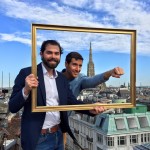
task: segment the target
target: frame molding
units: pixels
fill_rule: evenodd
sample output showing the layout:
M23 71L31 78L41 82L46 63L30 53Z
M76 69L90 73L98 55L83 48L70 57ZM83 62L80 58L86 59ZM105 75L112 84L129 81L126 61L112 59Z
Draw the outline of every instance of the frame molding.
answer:
M136 99L135 101L136 95L136 30L124 29L97 28L87 27L82 27L68 26L54 25L38 24L34 24L33 22L32 27L32 72L36 77L37 75L37 63L36 59L37 55L36 50L37 50L36 45L36 34L37 30L51 30L62 31L79 32L96 33L115 34L126 34L131 36L131 41L130 47L131 45L130 58L130 98L131 103L119 103L103 104L105 103L97 104L98 103L94 104L74 105L70 105L52 106L37 106L37 88L33 88L32 91L32 112L37 112L56 111L61 111L80 110L86 110L93 109L93 107L98 106L103 106L106 108L130 108L135 107L136 103Z

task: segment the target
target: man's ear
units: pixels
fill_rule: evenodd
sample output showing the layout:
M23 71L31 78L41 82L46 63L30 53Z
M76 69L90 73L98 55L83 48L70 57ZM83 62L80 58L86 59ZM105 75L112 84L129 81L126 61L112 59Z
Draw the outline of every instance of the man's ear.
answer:
M40 50L40 56L42 56L42 52Z
M65 61L65 67L69 66L68 65L67 61L66 63Z
M43 56L43 54L40 50L40 56Z

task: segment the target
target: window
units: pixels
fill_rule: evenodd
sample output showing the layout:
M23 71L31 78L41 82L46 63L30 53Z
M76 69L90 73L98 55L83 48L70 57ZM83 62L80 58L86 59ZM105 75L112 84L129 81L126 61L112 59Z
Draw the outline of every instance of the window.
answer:
M85 134L84 133L85 129L84 131L85 128L82 124L81 129L81 133Z
M90 116L87 116L87 120L86 121L90 123Z
M70 127L73 127L73 120L71 119L69 119L69 123Z
M92 144L88 142L88 148L89 150L93 150L93 145Z
M77 150L79 150L79 147L75 145L74 149Z
M103 144L103 135L99 134L97 134L97 142L100 142L98 143Z
M126 136L119 136L118 139L118 144L119 146L124 145L126 145Z
M114 137L106 137L106 142L108 147L109 145L109 147L114 146Z
M104 150L102 149L98 147L97 146L97 150Z
M93 136L93 131L89 129L88 130L88 134L91 139Z
M85 114L83 114L83 121L87 121L88 116Z
M85 142L84 138L81 138L81 145L84 146L85 145L84 141Z
M86 140L84 138L84 147L86 147ZM78 139L78 141L79 141L79 140Z
M105 121L105 118L101 117L100 120L99 127L102 128Z
M133 144L138 143L138 135L130 135L130 144Z
M141 128L149 127L149 126L148 122L147 117L138 117L139 123Z
M121 130L126 129L124 118L116 118L115 121L116 126L117 130Z
M127 122L128 122L129 129L138 128L136 118L134 117L130 118L127 118Z
M77 124L78 123L74 122L74 128L77 129L78 129Z
M150 142L150 133L144 133L146 134L141 134L141 142L144 143Z
M95 124L95 119L96 121L95 117L91 117L90 115L90 122L91 124Z

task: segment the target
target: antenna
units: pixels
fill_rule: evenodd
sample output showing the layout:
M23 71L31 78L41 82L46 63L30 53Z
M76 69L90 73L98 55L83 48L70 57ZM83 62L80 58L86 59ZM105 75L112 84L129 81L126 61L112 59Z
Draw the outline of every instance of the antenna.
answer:
M9 74L9 90L10 88L10 72Z
M2 81L1 90L2 92L3 86L3 70L2 72Z

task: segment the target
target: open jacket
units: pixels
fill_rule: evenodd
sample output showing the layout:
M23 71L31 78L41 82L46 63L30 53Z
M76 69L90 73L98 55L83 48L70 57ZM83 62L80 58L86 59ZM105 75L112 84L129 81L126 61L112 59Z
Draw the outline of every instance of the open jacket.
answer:
M21 122L21 143L23 150L35 150L38 139L45 119L46 112L32 112L31 109L31 102L32 104L31 96L31 92L29 96L26 101L22 94L22 90L25 85L25 79L30 73L31 75L31 67L29 67L21 70L15 80L15 84L13 88L13 91L9 101L9 108L10 112L14 113L18 112L21 108L23 108L23 112ZM59 98L59 105L72 105L83 104L83 102L76 100L75 96L74 96L69 88L68 82L64 76L64 75L58 72L58 77L56 78L56 82ZM39 85L37 89L37 105L40 106L46 106L46 95L44 81L43 73L41 64L40 63L37 67L37 73L39 84ZM60 126L62 132L68 132L73 138L69 125L68 120L68 116L66 111L62 111L61 113L60 111L60 117L61 121ZM90 115L89 111L77 111L83 113Z

